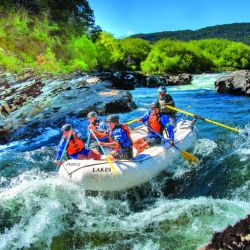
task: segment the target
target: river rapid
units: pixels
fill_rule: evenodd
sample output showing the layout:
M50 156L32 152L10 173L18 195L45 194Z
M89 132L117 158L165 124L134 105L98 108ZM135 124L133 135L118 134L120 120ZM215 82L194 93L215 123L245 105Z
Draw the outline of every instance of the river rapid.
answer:
M85 191L81 187L54 176L56 146L60 139L60 129L56 130L48 127L40 136L29 140L16 141L5 145L0 145L0 249L8 250L19 249L137 249L195 249L210 240L213 232L221 230L229 224L233 224L250 213L250 99L242 96L233 96L215 93L213 82L223 74L205 74L193 76L192 85L168 87L168 91L173 97L178 108L185 109L190 106L189 112L235 127L241 130L239 134L203 121L198 121L197 126L199 133L199 139L191 152L199 158L200 163L196 165L191 165L182 158L175 161L171 167L172 172L164 172L152 181L141 186L117 193L101 193ZM130 92L139 108L129 113L121 114L121 120L124 122L140 116L149 109L150 105L157 97L157 89L147 88L138 88ZM87 119L77 119L73 117L66 117L65 121L70 123L85 135Z

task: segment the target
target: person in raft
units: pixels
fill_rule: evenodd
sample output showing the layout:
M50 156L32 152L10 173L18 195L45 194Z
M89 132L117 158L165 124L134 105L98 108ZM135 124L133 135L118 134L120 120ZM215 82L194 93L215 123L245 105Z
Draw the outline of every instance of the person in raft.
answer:
M130 136L130 132L126 125L124 124L120 124L119 121L119 116L117 115L110 115L107 117L107 121L109 129L109 142L99 142L99 146L111 147L114 149L109 156L110 160L121 159L131 159L133 158L133 154L132 141Z
M96 140L94 136L91 132L90 129L96 135L99 141L105 142L109 142L108 134L107 129L108 131L108 127L106 121L101 121L98 117L97 113L94 111L92 111L88 113L87 117L89 121L88 130L87 135L88 133L88 141L86 147L95 148L97 144ZM98 150L100 151L99 148Z
M160 86L158 89L159 96L157 101L159 102L161 110L161 113L163 113L167 115L170 121L170 122L175 129L176 126L176 111L171 110L166 107L166 105L168 105L174 107L175 107L175 103L171 95L167 93L167 90L165 86Z
M101 158L101 154L96 150L92 149L90 150L85 148L85 144L83 140L79 138L79 137L76 133L72 128L71 124L65 124L66 125L63 125L61 131L62 129L63 134L60 142L58 146L58 149L56 157L57 157L57 164L59 167L62 163L61 159L64 151L65 146L67 146L66 151L67 154L70 159L89 159L100 160ZM69 143L66 145L67 141Z
M143 117L139 118L138 117L138 122L142 122L147 124L147 126L152 128L154 131L152 131L149 127L148 129L147 136L139 138L134 141L133 145L137 150L137 154L141 153L145 148L148 148L157 145L161 143L161 138L155 133L154 132L155 131L159 134L163 135L163 130L166 129L168 133L170 141L169 141L171 146L175 145L174 144L174 135L173 126L172 126L168 117L166 114L160 112L160 106L159 102L153 102L151 105L151 110L145 113Z

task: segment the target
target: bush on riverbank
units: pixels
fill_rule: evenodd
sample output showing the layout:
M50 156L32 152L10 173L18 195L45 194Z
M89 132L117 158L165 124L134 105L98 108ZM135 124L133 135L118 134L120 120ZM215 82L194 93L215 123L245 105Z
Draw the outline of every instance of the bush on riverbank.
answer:
M152 50L149 54L147 58L142 64L142 70L145 72L164 74L166 72L183 72L198 73L203 71L210 70L212 66L212 61L207 58L197 49L191 43L176 41L165 39L158 42L154 45Z

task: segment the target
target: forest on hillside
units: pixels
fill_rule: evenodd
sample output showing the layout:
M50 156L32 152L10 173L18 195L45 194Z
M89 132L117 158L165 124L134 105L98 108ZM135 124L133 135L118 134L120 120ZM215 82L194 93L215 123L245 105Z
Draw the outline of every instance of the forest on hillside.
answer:
M250 46L240 42L235 42L223 39L210 39L183 41L164 39L152 43L143 39L130 37L118 39L108 32L101 31L101 27L95 25L94 13L87 0L48 0L44 1L34 0L30 1L18 0L2 0L0 4L0 69L12 72L20 72L26 69L33 69L38 74L45 72L56 74L73 72L79 70L87 72L99 70L139 70L147 74L181 73L182 72L195 73L245 69L250 69Z
M197 40L214 38L232 40L230 41L242 42L246 44L250 45L250 23L235 23L231 24L218 25L195 30L191 30L169 31L159 32L144 34L137 34L130 36L136 38L141 38L153 42L163 39L167 38L177 40L187 41L192 40Z

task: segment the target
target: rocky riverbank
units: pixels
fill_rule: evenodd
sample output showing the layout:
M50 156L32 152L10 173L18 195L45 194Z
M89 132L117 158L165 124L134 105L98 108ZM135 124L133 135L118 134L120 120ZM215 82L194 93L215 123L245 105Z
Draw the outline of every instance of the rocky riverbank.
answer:
M113 84L112 86L116 88L121 89L131 90L135 88L136 87L157 87L162 85L167 86L186 85L191 84L192 79L192 75L184 73L180 74L175 74L153 75L146 75L138 71L119 71L115 72L99 72L94 75L99 76L102 80L106 81L107 80L112 82Z
M89 76L83 73L76 73L71 75L54 77L52 76L46 76L38 77L33 75L32 72L25 72L24 74L18 75L14 75L3 73L0 76L0 97L1 101L0 106L0 143L4 143L16 140L32 138L35 135L41 134L41 128L46 127L58 128L64 123L67 116L74 117L85 117L88 112L95 109L100 115L119 112L127 112L137 107L128 91L113 89L111 81L102 81L99 77L93 76Z

